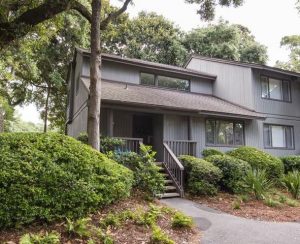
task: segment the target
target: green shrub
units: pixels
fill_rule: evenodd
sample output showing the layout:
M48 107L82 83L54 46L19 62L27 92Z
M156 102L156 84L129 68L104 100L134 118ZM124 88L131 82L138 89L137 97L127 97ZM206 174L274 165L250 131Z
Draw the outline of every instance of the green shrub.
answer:
M287 198L286 203L288 206L293 207L298 207L299 205L298 201L291 199Z
M261 169L265 169L268 177L271 179L277 180L282 176L284 169L283 164L280 159L271 155L267 153L252 147L241 147L236 149L229 152L228 151L228 155L232 156L239 159L246 161L253 167L251 168Z
M263 201L264 203L264 204L270 207L277 208L277 207L281 207L282 205L280 202L275 200L271 198L267 198Z
M168 237L158 226L154 226L152 229L152 234L150 238L150 243L153 244L175 244L175 242Z
M285 173L291 172L295 170L296 170L300 171L300 156L294 155L290 156L282 157L281 159L284 165Z
M118 138L110 137L101 137L100 140L100 151L105 154L112 151L118 150L121 146L125 144L124 140ZM78 140L85 144L88 144L88 135L85 133L79 133L81 134L77 137L77 141Z
M191 228L193 225L193 221L191 217L187 216L180 212L176 212L173 217L172 220L172 227L175 228Z
M215 166L211 163L201 159L186 155L182 155L184 156L180 156L180 161L181 160L185 168L186 175L187 181L187 189L191 194L198 195L213 195L217 194L218 190L218 184L222 176L221 170Z
M215 155L224 155L224 153L218 150L211 148L207 148L202 151L202 156L206 158L207 157Z
M270 189L272 186L272 184L270 180L268 180L265 170L254 169L249 171L248 172L244 180L244 187L250 192L248 193L253 193L258 200L264 199L266 198L266 194Z
M232 202L232 207L234 210L238 210L241 209L241 200L237 199Z
M26 234L21 237L19 243L22 244L56 244L60 243L60 236L57 232L53 232L49 233L47 232L44 234Z
M134 186L140 189L144 192L149 194L153 196L162 193L164 190L164 179L163 175L159 172L160 168L155 164L155 158L156 152L152 151L151 146L147 146L142 144L140 148L140 154L132 152L112 152L108 155L110 158L132 170L134 173L135 182Z
M223 189L234 193L237 193L242 191L242 181L245 176L250 169L251 169L250 165L246 162L242 160L226 155L215 155L205 158L205 160L212 163L219 168L222 172L222 179L220 180L220 184Z
M90 218L84 218L73 221L67 218L66 227L67 232L70 234L77 235L80 237L90 237L91 233L90 232L90 224L89 224L91 220Z
M33 133L11 133L11 134L0 134L0 164L1 168L0 175L0 228L30 223L36 220L51 221L67 217L71 219L75 219L83 217L88 213L129 195L133 182L133 175L131 171L109 159L100 153L70 137L54 133L45 134Z
M292 198L298 199L300 195L300 172L298 171L292 171L294 172L290 172L282 178L282 181L284 185L292 195L294 197Z

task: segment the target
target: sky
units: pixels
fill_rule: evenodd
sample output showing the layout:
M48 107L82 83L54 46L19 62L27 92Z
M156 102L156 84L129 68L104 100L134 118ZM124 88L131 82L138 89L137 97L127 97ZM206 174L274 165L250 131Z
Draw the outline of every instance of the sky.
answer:
M288 60L288 50L280 47L280 41L283 36L296 34L300 34L300 16L297 12L295 5L296 0L245 0L243 7L234 8L218 7L216 11L216 17L214 22L216 22L221 18L235 24L240 24L246 26L256 38L257 41L267 46L269 58L268 65L274 65L277 60L284 61ZM141 11L155 12L162 15L173 22L184 31L188 31L198 27L202 27L206 25L196 13L198 5L194 4L186 4L184 0L134 0L134 5L130 5L127 11L131 17L135 17ZM34 105L30 105L22 108L17 108L23 120L36 123L41 122L38 111ZM111 4L117 6L121 5L120 0L111 0Z

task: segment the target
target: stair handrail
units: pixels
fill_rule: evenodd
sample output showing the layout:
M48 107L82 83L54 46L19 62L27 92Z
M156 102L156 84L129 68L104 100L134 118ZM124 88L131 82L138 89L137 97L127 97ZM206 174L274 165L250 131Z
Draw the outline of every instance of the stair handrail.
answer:
M184 190L183 186L184 180L184 168L180 161L179 160L170 148L167 143L163 143L164 149L164 162L163 162L167 171L171 178L175 186L179 192L181 197L185 196L184 195Z

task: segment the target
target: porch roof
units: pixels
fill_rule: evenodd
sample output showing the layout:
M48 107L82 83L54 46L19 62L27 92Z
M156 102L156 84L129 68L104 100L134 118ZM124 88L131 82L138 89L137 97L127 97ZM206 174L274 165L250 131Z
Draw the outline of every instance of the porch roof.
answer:
M102 81L102 101L117 104L126 104L135 106L160 108L172 110L193 112L198 114L231 117L254 119L264 119L265 117L261 114L237 105L211 95L200 94L152 87L118 82ZM87 89L89 88L89 79L81 78Z

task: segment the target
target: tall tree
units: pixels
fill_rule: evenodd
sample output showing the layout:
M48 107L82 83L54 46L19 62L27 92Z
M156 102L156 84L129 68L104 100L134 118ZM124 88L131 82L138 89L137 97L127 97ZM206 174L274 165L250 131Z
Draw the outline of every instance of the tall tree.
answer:
M227 22L221 21L217 24L212 24L207 27L195 29L188 33L185 38L184 44L187 49L189 53L196 53L205 56L228 59L231 60L247 62L251 62L263 64L267 62L267 51L266 47L256 42L254 36L252 36L250 31L245 27L240 25L232 24L232 25Z
M290 50L289 61L285 62L277 61L276 64L277 67L293 71L298 72L300 72L300 35L294 35L290 36L286 36L282 38L281 42L281 46L288 48Z

